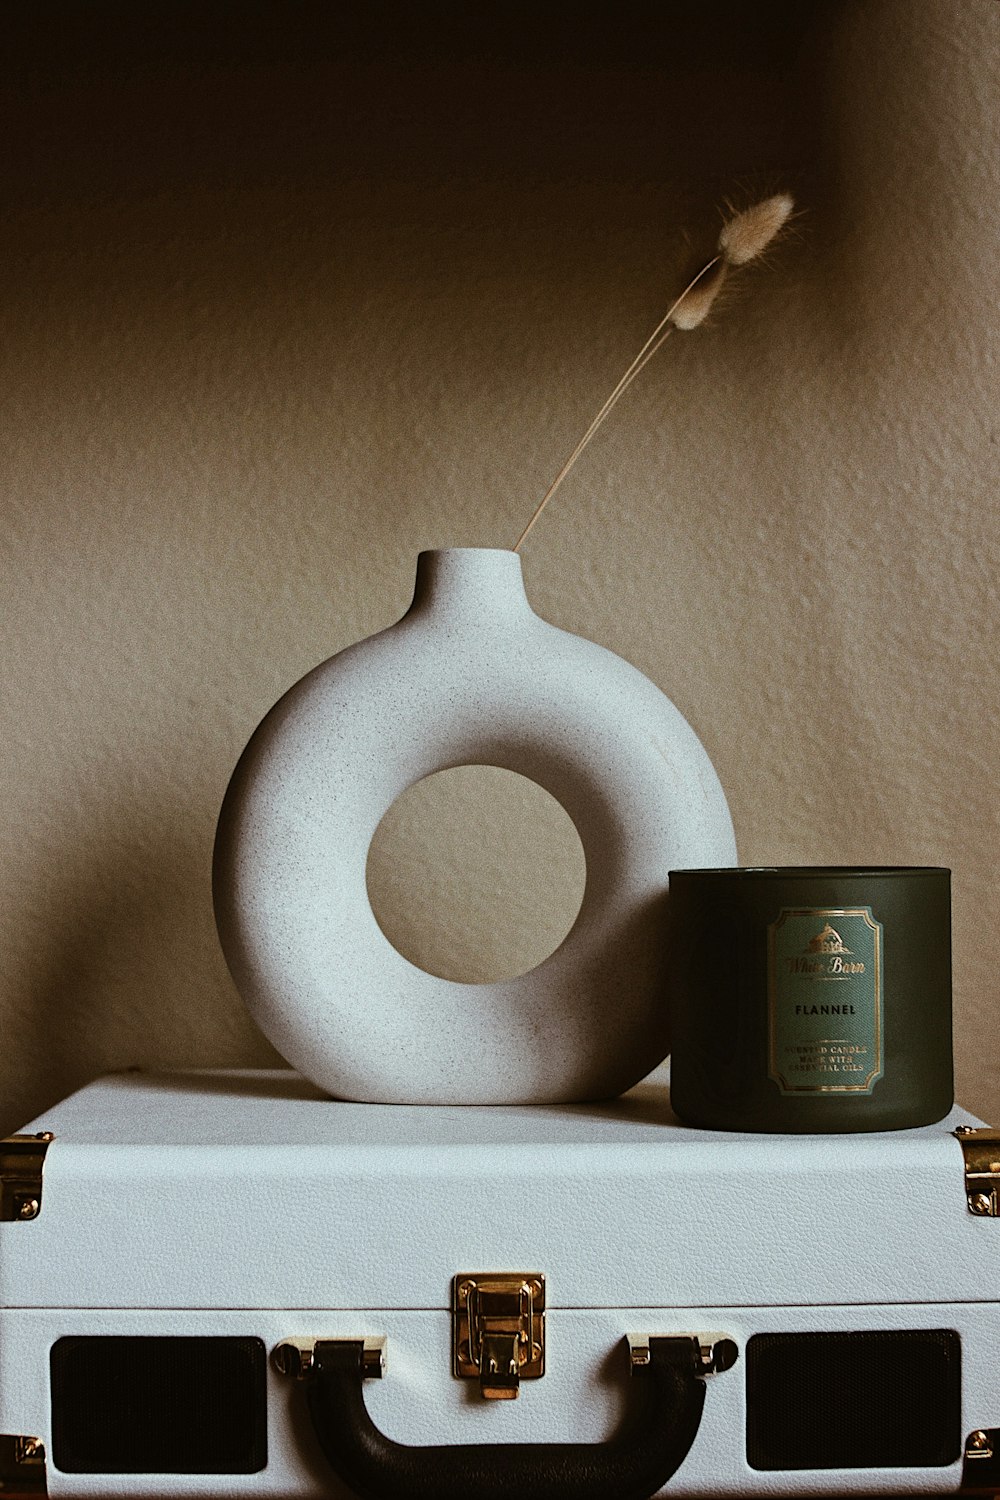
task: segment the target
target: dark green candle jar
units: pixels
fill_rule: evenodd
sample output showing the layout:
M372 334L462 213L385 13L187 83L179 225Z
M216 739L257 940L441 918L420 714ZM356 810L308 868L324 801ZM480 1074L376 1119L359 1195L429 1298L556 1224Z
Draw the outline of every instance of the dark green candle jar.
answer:
M685 1123L708 1128L774 1132L847 1132L897 1129L937 1122L953 1104L951 993L950 872L942 868L802 867L675 871L669 876L668 963L672 1020L671 1101Z

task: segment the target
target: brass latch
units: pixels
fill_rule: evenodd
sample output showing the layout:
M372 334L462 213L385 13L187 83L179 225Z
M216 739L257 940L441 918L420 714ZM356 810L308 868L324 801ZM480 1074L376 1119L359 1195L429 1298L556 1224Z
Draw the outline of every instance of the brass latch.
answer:
M0 1494L7 1500L28 1500L28 1497L43 1496L47 1495L47 1475L45 1447L38 1437L0 1434Z
M964 1157L966 1194L969 1212L980 1217L1000 1217L1000 1132L990 1127L980 1128L960 1126L953 1132L961 1145Z
M33 1135L17 1134L0 1141L0 1221L29 1221L37 1218L41 1210L42 1188L42 1172L46 1151L54 1137L50 1131Z
M544 1338L545 1277L538 1273L461 1273L453 1279L453 1372L457 1377L478 1379L482 1396L487 1399L516 1399L521 1379L540 1378L544 1373Z

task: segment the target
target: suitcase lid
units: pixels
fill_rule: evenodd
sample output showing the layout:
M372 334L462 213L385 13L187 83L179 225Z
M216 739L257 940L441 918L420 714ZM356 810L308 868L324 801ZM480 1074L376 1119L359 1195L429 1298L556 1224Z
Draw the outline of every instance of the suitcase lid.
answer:
M80 1308L448 1308L452 1279L458 1272L544 1272L549 1308L771 1305L981 1300L993 1294L1000 1265L1000 1224L969 1212L958 1125L979 1123L958 1108L940 1125L886 1133L814 1136L744 1135L684 1128L671 1115L662 1071L611 1104L538 1107L410 1107L332 1102L292 1071L268 1070L115 1075L100 1079L45 1113L25 1131L51 1131L37 1218L0 1224L0 1305Z

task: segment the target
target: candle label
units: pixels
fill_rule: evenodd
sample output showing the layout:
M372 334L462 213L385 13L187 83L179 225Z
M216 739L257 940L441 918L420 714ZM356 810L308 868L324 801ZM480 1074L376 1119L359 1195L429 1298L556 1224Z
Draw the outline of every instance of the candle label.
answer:
M816 1093L870 1094L883 1073L883 930L868 906L845 909L783 908L768 928L769 1074L783 1094Z

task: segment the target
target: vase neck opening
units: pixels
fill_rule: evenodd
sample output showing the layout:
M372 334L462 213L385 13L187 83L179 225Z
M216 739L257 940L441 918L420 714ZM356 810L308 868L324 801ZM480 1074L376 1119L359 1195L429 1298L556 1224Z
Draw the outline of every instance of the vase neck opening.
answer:
M487 615L531 613L525 590L520 555L507 549L467 548L424 550L418 554L415 588L411 611L433 607L475 618Z

